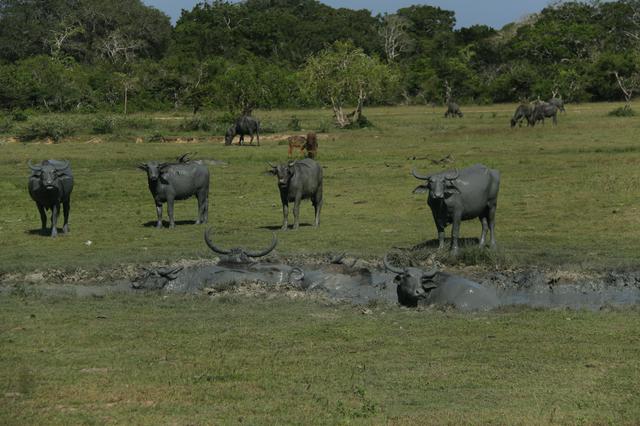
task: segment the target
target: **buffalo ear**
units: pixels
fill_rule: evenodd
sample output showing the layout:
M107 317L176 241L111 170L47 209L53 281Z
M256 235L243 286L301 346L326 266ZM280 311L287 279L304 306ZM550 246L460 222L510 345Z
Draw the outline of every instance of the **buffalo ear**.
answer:
M417 194L423 193L427 193L429 192L429 188L428 185L418 185L412 192L412 193Z
M136 167L141 170L146 171L148 171L148 165L144 163L141 163L136 166Z

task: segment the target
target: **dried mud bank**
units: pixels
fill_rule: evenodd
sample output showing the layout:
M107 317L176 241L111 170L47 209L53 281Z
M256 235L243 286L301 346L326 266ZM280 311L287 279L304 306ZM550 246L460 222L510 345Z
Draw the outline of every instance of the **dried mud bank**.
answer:
M171 294L199 294L214 297L229 295L252 297L269 297L280 294L292 298L309 298L328 301L353 303L359 305L377 303L397 304L398 299L394 274L384 271L380 261L344 258L337 262L329 257L286 258L275 255L265 262L248 265L226 265L218 259L208 260L181 261L173 264L131 265L97 271L78 270L71 272L53 270L23 274L0 274L0 293L5 295L18 292L26 294L86 296L102 296L112 293L139 293L143 291L153 291ZM523 269L503 271L477 267L445 268L433 279L437 285L446 285L447 279L462 278L495 292L498 298L500 307L513 306L526 306L538 308L599 309L609 307L633 306L640 303L640 271L618 271L582 272L545 269L533 267Z

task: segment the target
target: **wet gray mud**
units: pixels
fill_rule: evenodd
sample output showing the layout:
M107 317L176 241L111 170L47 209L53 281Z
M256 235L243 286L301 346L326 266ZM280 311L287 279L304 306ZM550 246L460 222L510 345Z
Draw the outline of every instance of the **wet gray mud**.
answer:
M99 278L86 273L69 278L60 273L50 276L46 273L36 273L20 276L0 275L0 295L18 292L86 297L103 297L110 294L137 294L151 292L167 294L196 294L214 297L231 294L249 296L284 294L293 298L312 298L363 305L374 303L398 304L396 274L384 270L380 261L353 260L345 263L317 262L258 263L246 265L215 263L211 261L142 268L128 267L120 272L110 271ZM418 302L418 306L429 305L449 307L464 311L485 310L509 306L527 306L537 308L597 309L630 306L640 303L640 271L626 272L574 272L533 268L510 271L496 271L475 267L450 270L445 267L430 281L429 296Z

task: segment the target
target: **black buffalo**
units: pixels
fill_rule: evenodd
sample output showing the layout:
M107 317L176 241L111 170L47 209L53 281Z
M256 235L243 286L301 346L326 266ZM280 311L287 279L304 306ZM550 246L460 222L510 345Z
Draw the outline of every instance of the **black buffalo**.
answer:
M260 124L258 120L250 116L245 115L235 120L237 121L233 125L229 127L225 135L225 145L231 145L233 140L236 135L240 135L239 144L244 145L244 135L247 134L251 137L249 144L253 144L254 133L257 137L257 145L260 146L260 141L259 132Z
M198 218L195 224L207 223L208 214L209 171L207 166L198 161L191 161L184 155L179 157L177 162L169 163L160 163L152 161L138 165L139 169L146 171L148 179L148 185L156 206L157 214L157 222L156 227L162 228L162 204L166 202L171 229L175 226L174 215L174 201L187 199L195 195L198 202Z
M31 197L35 202L40 213L42 232L46 232L46 226L47 218L45 209L51 210L51 237L57 237L57 221L60 209L60 204L63 204L64 220L63 231L65 234L69 232L70 197L74 183L72 171L68 161L52 160L44 160L40 165L28 164L32 172L28 182L29 193Z
M532 117L533 110L531 106L527 104L520 104L517 108L510 122L513 129L517 123L520 127L525 118L527 122L527 126L533 125L533 115Z
M557 120L558 106L544 102L539 102L534 108L532 114L532 126L541 121L544 125L545 118L552 118L554 125L557 125Z
M548 103L556 106L560 112L565 112L564 103L563 99L555 97L554 97L550 99L549 99Z
M428 272L416 267L406 267L402 268L391 265L385 255L384 264L386 269L396 274L394 281L397 285L396 290L399 303L404 306L413 307L417 306L419 302L444 306L451 306L464 311L488 310L498 307L500 303L495 290L486 287L462 277L438 271L436 267Z
M271 165L271 173L277 176L278 182L278 186L283 207L283 221L282 230L288 229L288 206L289 202L294 202L294 222L293 229L297 229L299 225L299 213L300 203L302 199L311 199L315 212L315 227L319 226L320 220L320 214L323 198L323 175L321 166L315 160L307 158L302 160L291 162L287 164Z
M450 117L463 117L463 113L462 113L458 104L454 102L448 102L447 106L447 110L444 115L445 118Z
M491 246L495 246L494 225L500 179L500 172L479 164L457 171L449 171L423 176L419 175L412 171L413 176L428 183L416 187L413 192L418 193L428 192L428 204L431 209L438 233L439 248L444 248L444 229L449 224L453 224L452 233L451 249L454 255L458 252L458 240L461 221L479 217L482 224L482 231L479 245L484 247L487 230L491 232Z

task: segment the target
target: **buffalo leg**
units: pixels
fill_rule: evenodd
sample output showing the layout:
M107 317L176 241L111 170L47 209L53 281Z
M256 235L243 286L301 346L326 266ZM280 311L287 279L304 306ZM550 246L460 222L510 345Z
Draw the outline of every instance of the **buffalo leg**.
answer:
M174 200L172 199L168 199L167 202L167 211L169 219L169 227L171 228L175 228L174 213Z
M60 206L59 203L54 203L52 207L51 224L51 237L56 237L57 235L57 218Z
M257 144L257 146L260 146L260 143L259 130L256 130Z
M239 145L242 145L240 146L244 145L244 134L241 134L239 140Z
M555 114L552 116L553 120L553 124L554 126L557 125L557 114Z
M313 200L313 204L315 212L315 227L318 227L320 223L320 214L322 206L323 201L322 196L322 187L320 186L316 192L316 193Z
M299 213L301 201L301 196L296 196L294 204L294 210L293 208L294 218L294 222L293 229L298 229L299 225Z
M452 232L451 251L454 256L458 255L459 247L458 243L461 220L461 215L455 215L452 222Z
M281 228L283 230L287 230L288 228L288 203L285 201L283 201L283 224Z
M70 199L65 199L67 200L63 200L63 211L64 217L63 232L66 234L70 231L68 222L69 218L70 208Z
M36 203L40 214L41 223L41 227L42 233L46 233L47 218L46 213L44 206L38 203Z
M488 221L489 222L490 238L490 243L492 248L496 248L495 231L495 220L496 206L494 206L490 208Z
M252 132L248 135L250 135L250 140L249 144L252 145L253 145L253 142L254 136Z
M480 219L482 225L482 229L481 236L479 244L480 247L484 247L485 243L486 236L488 229L488 221L486 216L482 216Z
M198 219L195 224L202 224L207 223L208 219L208 206L207 193L203 190L197 194L198 208Z
M162 228L162 204L156 204L157 219L156 228Z

